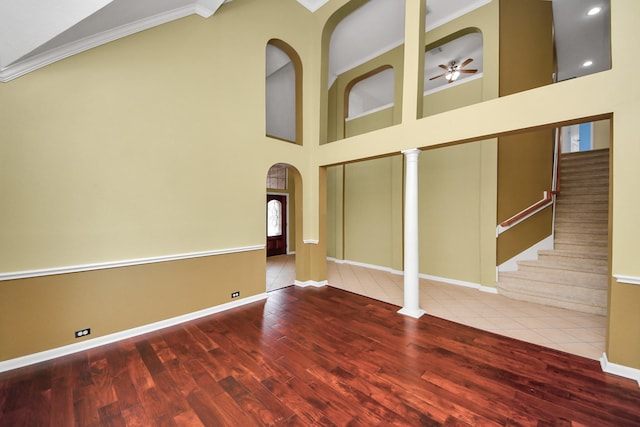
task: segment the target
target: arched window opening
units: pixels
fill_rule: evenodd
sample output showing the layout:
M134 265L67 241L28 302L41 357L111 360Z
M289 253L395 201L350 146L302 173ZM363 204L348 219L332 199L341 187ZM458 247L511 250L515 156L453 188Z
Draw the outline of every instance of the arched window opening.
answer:
M327 66L326 133L321 135L322 143L332 141L397 124L401 122L401 101L402 91L395 89L402 86L402 72L395 73L394 69L402 70L403 65L405 0L354 0L337 11L330 19L323 34L323 47ZM376 108L386 111L375 117L368 115L376 111ZM347 124L346 118L354 121ZM385 110L384 106L395 107Z
M299 57L293 48L281 40L274 39L269 41L266 48L265 81L265 102L266 132L267 136L295 143L302 144L302 95L301 91L302 85L302 66Z

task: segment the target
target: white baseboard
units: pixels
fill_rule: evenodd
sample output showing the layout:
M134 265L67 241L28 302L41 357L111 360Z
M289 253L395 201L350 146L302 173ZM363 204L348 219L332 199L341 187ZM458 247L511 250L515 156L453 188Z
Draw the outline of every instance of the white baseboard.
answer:
M424 274L419 274L419 278L441 282L454 285L473 288L483 292L495 294L498 294L497 288L481 285L481 284L442 277ZM387 267L364 263L355 261L345 260L338 260L328 257L327 260L335 262L339 264L345 264L363 267L386 272L397 275L404 275L403 271L394 269Z
M637 381L640 387L640 369L637 369L609 362L605 352L600 359L601 367L604 372L609 373Z
M268 294L262 293L231 302L153 323L119 332L53 349L16 358L0 362L0 372L7 371L42 362L119 341L162 329L241 306L254 302L266 299Z
M419 278L435 281L451 284L464 287L472 288L480 290L482 288L487 288L477 283L464 281L442 277L424 274L419 274Z
M302 287L323 287L328 285L328 281L327 280L321 281L320 282L311 280L306 281L302 282L304 281L295 280L294 282L295 286Z
M332 261L338 264L345 264L352 265L375 270L388 272L393 274L404 275L403 271L399 270L395 270L389 267L382 266L371 264L356 261L346 260L340 260L333 258L327 257L327 261Z

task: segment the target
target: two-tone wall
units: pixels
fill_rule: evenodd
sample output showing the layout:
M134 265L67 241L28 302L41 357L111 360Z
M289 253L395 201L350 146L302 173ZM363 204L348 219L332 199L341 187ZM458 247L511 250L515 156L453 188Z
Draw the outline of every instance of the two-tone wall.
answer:
M0 85L0 299L0 362L132 329L234 301L230 292L239 291L241 300L265 293L265 177L271 164L290 163L303 175L309 172L308 155L301 146L265 137L265 46L272 37L280 37L296 48L304 61L310 60L308 27L313 17L304 7L291 7L288 2L232 2L210 19L191 16L95 48ZM76 340L73 331L91 327L91 335ZM311 268L302 269L300 280L308 280Z

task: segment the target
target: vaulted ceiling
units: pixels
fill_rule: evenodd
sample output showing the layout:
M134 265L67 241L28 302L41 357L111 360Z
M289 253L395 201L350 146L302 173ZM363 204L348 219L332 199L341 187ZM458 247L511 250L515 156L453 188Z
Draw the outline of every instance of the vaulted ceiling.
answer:
M207 18L213 15L223 4L233 0L59 0L47 2L40 0L0 0L0 81L7 81L63 58L142 30L193 14ZM553 0L556 40L560 80L610 68L610 59L606 47L609 43L609 0ZM401 44L404 37L404 0L371 0L345 19L336 29L333 38L335 42L330 57L330 78L384 51ZM426 30L432 29L492 0L427 0ZM328 0L295 0L312 13L326 4ZM459 44L456 49L460 58L474 56L477 65L480 59L477 53L465 50L465 46ZM587 16L585 11L594 6L602 7L602 13L596 16ZM425 69L425 75L437 73L437 69ZM593 62L591 68L582 66L587 59ZM443 56L433 60L438 63L445 61Z

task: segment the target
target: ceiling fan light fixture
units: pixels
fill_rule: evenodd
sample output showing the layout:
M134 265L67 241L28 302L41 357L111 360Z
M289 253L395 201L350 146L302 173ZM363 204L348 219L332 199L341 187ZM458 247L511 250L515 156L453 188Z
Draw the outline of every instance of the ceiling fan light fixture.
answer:
M452 73L451 80L453 81L457 80L460 75L460 71L457 70Z
M584 67L589 67L593 65L593 61L590 60L586 60L582 65Z

